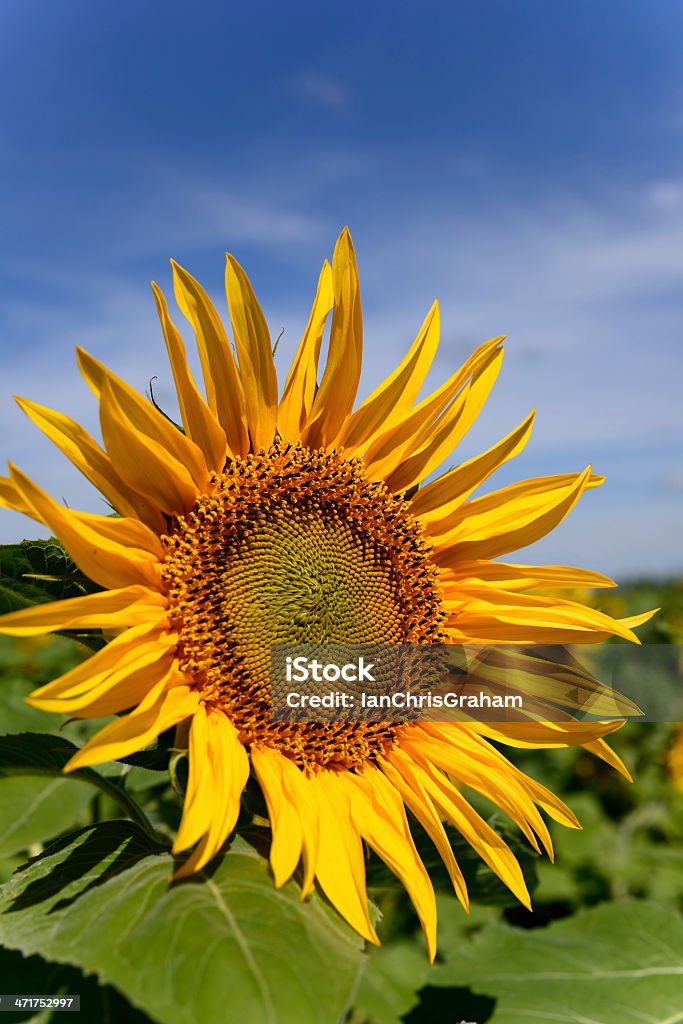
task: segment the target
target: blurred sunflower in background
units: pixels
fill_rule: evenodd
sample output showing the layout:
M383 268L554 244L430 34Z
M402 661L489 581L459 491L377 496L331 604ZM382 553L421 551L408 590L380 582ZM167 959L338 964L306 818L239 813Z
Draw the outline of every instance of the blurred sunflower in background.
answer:
M667 766L676 787L683 793L683 723L679 723L667 753ZM683 644L683 614L673 612L668 615L668 630L672 643ZM683 652L679 657L679 672L683 674Z
M507 761L497 744L531 747L581 745L627 774L603 738L617 724L309 723L273 722L269 702L270 645L277 643L594 643L613 635L636 641L632 628L649 616L616 619L547 590L613 586L604 575L572 567L511 564L494 560L547 534L568 514L584 492L603 482L591 470L524 481L475 499L470 496L502 464L522 450L530 434L533 413L492 448L422 485L454 450L479 414L501 367L502 337L485 342L437 391L417 401L439 339L439 311L435 302L401 365L354 411L361 369L362 322L358 272L351 238L345 229L337 241L331 266L324 262L308 322L280 396L267 324L245 273L233 257L227 256L226 288L236 358L218 313L197 280L173 262L176 301L196 333L205 389L202 395L187 365L185 346L158 287L153 288L177 391L183 430L84 350L78 353L80 370L99 401L103 448L72 419L22 398L18 404L103 494L119 518L63 508L13 465L0 482L0 502L46 525L100 591L15 612L0 618L0 633L28 637L62 629L102 628L116 636L105 648L28 698L33 706L87 719L118 714L70 760L68 770L126 757L170 728L182 725L189 750L189 779L174 854L191 850L175 877L198 871L216 855L234 827L250 771L264 792L272 833L270 859L276 886L287 882L302 861L304 898L317 883L345 919L368 941L378 941L367 908L363 840L402 879L420 917L430 958L436 950L436 906L432 885L410 835L408 809L438 847L463 906L469 897L442 823L451 822L526 906L530 898L514 854L463 796L463 786L485 795L516 823L536 850L553 851L541 810L567 827L579 824L561 800ZM324 333L332 313L324 370L318 372Z

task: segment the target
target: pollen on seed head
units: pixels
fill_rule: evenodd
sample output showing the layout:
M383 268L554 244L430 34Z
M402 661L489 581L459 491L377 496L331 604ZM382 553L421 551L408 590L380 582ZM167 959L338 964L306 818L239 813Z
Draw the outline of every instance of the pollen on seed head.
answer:
M211 492L201 496L190 513L177 519L164 541L166 552L162 573L168 591L171 623L179 635L178 655L182 669L191 676L205 703L223 708L241 733L242 742L272 745L304 768L357 768L381 754L394 742L395 726L375 723L296 723L271 721L269 690L271 645L303 643L429 643L441 640L442 609L436 577L421 530L404 501L391 495L384 484L365 479L361 460L344 460L342 452L311 451L302 447L276 444L269 450L231 461L223 474L213 476Z

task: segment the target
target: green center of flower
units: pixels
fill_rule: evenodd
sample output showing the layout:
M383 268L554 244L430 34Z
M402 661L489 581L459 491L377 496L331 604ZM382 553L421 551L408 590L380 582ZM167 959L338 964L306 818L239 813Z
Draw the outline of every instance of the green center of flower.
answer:
M270 688L271 644L316 644L429 643L441 639L441 602L436 578L420 528L403 501L390 495L384 485L366 480L360 460L345 460L340 453L311 452L299 446L275 446L269 451L231 462L187 516L179 518L166 542L167 553L163 571L169 594L171 622L179 634L179 660L208 704L221 707L240 731L244 742L270 744L306 767L358 767L393 744L395 729L389 724L271 722Z

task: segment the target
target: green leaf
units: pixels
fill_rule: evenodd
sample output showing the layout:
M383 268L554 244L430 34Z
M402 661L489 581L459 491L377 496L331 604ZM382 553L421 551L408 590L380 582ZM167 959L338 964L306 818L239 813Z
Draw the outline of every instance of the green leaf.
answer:
M133 1008L120 994L110 987L99 987L93 977L87 978L77 969L69 966L47 962L38 956L24 957L17 951L0 948L0 978L4 979L3 987L8 987L7 979L12 979L12 993L50 996L61 995L80 995L81 1017L86 1021L111 1022L124 1021L128 1024L148 1024L150 1018ZM35 1011L29 1009L4 1012L2 1018L3 1024L62 1024L65 1019L63 1013L48 1011Z
M373 1024L401 1024L401 1018L419 1002L419 990L426 983L431 969L423 943L398 942L387 944L370 952L354 1004L352 1021Z
M64 832L86 823L88 819L88 809L93 797L92 789L84 783L62 777L46 780L38 778L0 778L0 821L4 822L0 834L0 857L7 857L19 852L27 850L36 843L43 843Z
M117 821L93 826L57 843L17 872L0 890L0 942L10 948L76 966L124 992L130 1001L162 1024L222 1024L229 1019L245 1024L338 1024L352 1000L364 960L361 941L318 896L302 903L298 887L293 882L276 891L264 860L240 838L211 872L171 885L172 860L169 854L157 852L143 832L132 823Z
M62 782L82 781L90 783L111 797L128 815L131 819L139 824L157 844L166 845L165 840L157 834L138 804L121 784L87 767L70 772L66 780L62 773L65 765L79 748L63 737L50 734L24 733L0 737L0 787L4 778L22 776L48 776ZM50 838L49 834L41 838Z
M54 537L46 540L23 541L17 544L0 545L0 613L4 614L17 609L52 600L59 600L80 596L100 589L82 574L60 543Z
M452 893L437 893L438 917L438 941L436 965L429 965L423 937L419 929L413 930L411 940L405 938L406 920L396 916L396 906L382 907L387 913L380 923L379 934L383 945L369 950L367 966L363 974L349 1024L430 1024L436 1021L451 1022L489 1020L486 1010L490 1007L492 1000L475 996L463 986L450 986L447 969L450 954L457 957L459 948L471 933L500 918L497 909L491 906L472 905L468 914Z
M60 635L67 637L89 648L93 651L97 651L106 646L106 641L104 636L100 630L65 630L58 631Z
M6 678L4 672L0 681L0 722L4 731L11 732L32 731L57 733L65 720L65 716L40 710L25 703L25 698L43 682L30 683L23 679L15 677Z
M120 763L155 772L167 772L169 768L170 751L157 747L152 748L139 751L120 759Z
M17 544L0 545L0 615L6 613L49 601L78 597L101 589L81 572L59 542L54 537L46 540L25 540ZM63 633L95 649L104 645L104 638L100 630L72 631L66 629Z
M41 710L27 704L24 699L37 688L57 678L83 661L89 655L81 648L65 638L52 636L45 638L20 638L0 637L0 728L7 733L29 732L54 734L68 737L82 744L103 726L102 720L68 719L62 714Z
M473 992L495 999L495 1010L489 1024L515 1024L533 1020L535 1024L571 1024L582 1020L596 1024L670 1024L683 1019L683 919L676 911L653 902L629 900L619 903L603 904L542 928L524 930L499 923L486 926L469 939L462 938L457 947L448 949L446 964L436 967L429 985L468 985Z
M56 737L35 737L32 733L21 736L0 737L0 821L4 822L0 835L0 857L9 857L38 843L43 843L62 833L86 823L88 807L93 797L92 789L81 781L65 778L60 771L65 759L51 752L52 747L76 749L66 740ZM42 777L29 777L51 775L49 781Z
M9 775L37 775L60 776L65 765L78 749L71 741L59 735L36 733L21 733L7 735L0 737L0 776ZM92 769L86 768L73 773L72 777L90 779L97 774Z

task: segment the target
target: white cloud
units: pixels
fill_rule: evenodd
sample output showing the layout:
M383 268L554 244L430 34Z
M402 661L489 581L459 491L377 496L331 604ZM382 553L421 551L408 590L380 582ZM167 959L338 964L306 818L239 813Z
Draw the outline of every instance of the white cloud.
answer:
M535 436L513 475L581 469L592 458L611 480L599 502L587 498L595 512L569 522L540 550L554 560L592 564L616 573L675 568L678 534L673 514L676 495L664 494L658 481L683 479L683 422L680 397L683 357L679 331L683 304L683 183L654 181L625 193L535 201L526 205L498 203L488 207L451 193L399 208L391 194L352 220L363 280L366 344L363 395L391 370L413 338L435 294L442 296L442 346L430 381L436 385L475 344L494 334L509 333L508 359L485 414L461 449L465 457L510 430L534 404L540 408ZM34 281L49 279L60 300L8 303L3 333L11 345L5 357L0 410L1 447L51 491L82 507L97 509L99 499L53 455L50 447L8 402L10 389L65 410L97 432L96 410L71 361L73 343L82 343L140 389L159 373L158 396L170 408L173 392L148 284L116 271L85 273L77 284L51 267L25 268ZM114 252L146 251L250 243L285 253L298 270L306 264L309 276L291 297L274 302L260 294L274 335L286 329L277 357L284 368L306 319L321 258L330 255L343 202L338 197L321 218L295 162L288 163L275 184L269 171L246 190L175 177L162 182L155 199L131 204L114 237ZM310 155L309 165L326 169L325 189L336 173L348 185L364 174L372 181L385 170L376 156L346 154L346 164L329 153ZM2 517L0 537L8 539L18 536L15 518ZM29 337L42 339L39 348L24 344ZM158 275L167 285L165 264Z
M292 92L309 102L335 112L340 113L350 109L352 102L352 94L350 88L341 79L328 73L324 73L314 70L305 70L293 75L289 82Z
M279 208L266 202L216 189L206 188L190 196L186 223L196 225L197 237L204 231L211 234L210 241L231 239L235 242L250 242L268 246L284 243L300 243L321 235L321 225L314 218L287 208Z
M676 180L659 180L651 183L646 190L646 197L650 204L656 209L667 211L672 209L679 208L683 205L683 183Z
M443 345L439 363L440 375L472 345L494 334L508 333L508 361L499 385L504 409L523 414L527 405L540 403L546 444L622 442L678 438L683 442L683 421L680 410L680 384L683 355L678 339L683 303L683 208L677 219L648 216L647 204L639 196L619 211L574 203L527 210L498 208L484 221L446 209L432 215L421 209L419 223L390 224L361 251L362 265L372 267L372 304L386 310L366 331L388 364L404 347L408 331L416 328L435 291L441 293Z

